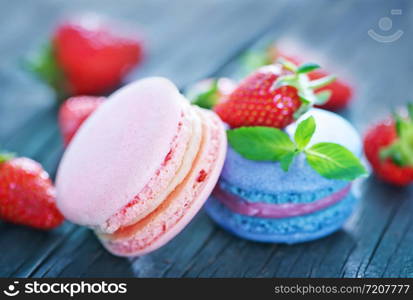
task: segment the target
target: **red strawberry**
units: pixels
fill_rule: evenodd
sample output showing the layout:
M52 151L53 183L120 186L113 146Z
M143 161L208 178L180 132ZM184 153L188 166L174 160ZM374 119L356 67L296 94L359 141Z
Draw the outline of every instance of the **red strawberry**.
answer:
M243 80L233 92L228 95L226 101L218 104L214 109L224 122L228 123L233 128L244 126L265 126L270 127L283 128L292 123L298 116L306 111L316 100L316 95L312 92L314 82L309 81L306 73L318 67L318 65L312 64L304 64L299 67L290 62L287 62L283 65L272 65L264 67L255 72ZM332 78L323 78L317 83L323 85L331 81Z
M413 117L411 120L398 118L398 120L387 120L377 124L368 130L364 138L364 150L367 158L378 177L387 182L400 186L404 186L413 182Z
M59 113L59 124L63 138L65 147L67 146L83 122L102 104L106 97L84 96L78 96L76 97L72 97L68 99L64 102L60 108Z
M76 95L85 94L100 95L116 87L127 73L141 61L143 52L142 41L138 36L127 33L116 24L91 15L86 15L79 18L69 20L61 24L54 33L51 47L33 64L34 69L47 81L55 87L62 94Z
M50 229L59 226L63 221L63 217L55 205L55 190L47 172L43 170L40 164L28 158L11 158L6 155L0 155L0 218L5 221L17 224L30 226L41 229Z
M186 97L194 104L204 108L209 109L213 108L216 104L220 102L234 90L237 84L232 80L228 78L220 78L216 79L208 78L197 82L188 88L185 93Z
M321 91L325 91L329 90L331 92L331 96L327 102L321 105L316 106L324 109L336 111L345 108L351 100L352 94L353 94L351 86L347 83L342 80L338 79L337 80L324 87L317 90L317 92ZM270 64L276 62L280 58L282 58L292 62L297 65L301 64L303 60L299 57L290 55L286 53L281 51L277 48L275 44L271 44L265 51L261 52L255 53L254 61L265 65ZM316 70L307 74L311 80L315 80L329 75L329 73L323 70Z

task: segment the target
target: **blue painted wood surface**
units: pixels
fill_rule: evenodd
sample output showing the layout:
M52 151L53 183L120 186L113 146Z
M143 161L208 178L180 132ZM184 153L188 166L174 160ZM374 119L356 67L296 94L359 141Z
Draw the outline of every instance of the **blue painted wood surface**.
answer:
M298 41L332 62L351 76L357 87L354 103L343 113L362 132L370 122L383 117L390 108L412 99L413 58L411 54L413 27L412 1L358 0L341 1L315 0L311 1L263 0L196 1L186 0L169 1L161 0L26 1L20 0L12 1L0 0L0 147L37 159L54 176L62 151L61 141L56 122L56 109L53 92L22 69L22 59L44 42L58 20L65 15L85 11L94 11L125 20L143 28L147 37L148 55L143 66L131 74L128 81L150 75L168 76L181 88L199 79L209 76L232 76L238 72L238 57L245 49L262 44L271 39L289 39ZM218 228L202 211L181 234L164 248L144 257L132 259L117 258L107 253L88 229L67 223L52 232L42 232L0 222L0 276L39 277L73 276L200 277L379 277L413 276L413 190L392 188L371 177L361 185L361 203L355 214L342 230L331 236L314 242L291 246L258 244L236 238ZM366 34L370 28L380 32L377 21L384 16L390 16L390 9L402 9L402 16L393 16L393 32L400 28L405 33L398 41L391 43L377 43Z

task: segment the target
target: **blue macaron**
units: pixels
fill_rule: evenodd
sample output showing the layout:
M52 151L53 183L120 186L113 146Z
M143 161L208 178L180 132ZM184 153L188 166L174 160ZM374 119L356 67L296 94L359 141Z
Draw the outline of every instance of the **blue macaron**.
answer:
M254 241L290 244L312 240L325 236L341 228L343 224L350 216L357 202L351 191L351 182L340 180L332 180L321 176L310 167L302 154L295 158L288 172L283 171L278 162L264 162L248 160L242 156L229 146L225 163L218 185L205 206L206 211L215 222L235 235ZM316 120L317 128L310 144L321 142L333 142L343 145L359 157L362 151L361 140L357 132L349 122L334 113L318 109L313 109L301 118L306 118L311 114ZM291 136L295 131L297 122L287 127L286 132Z

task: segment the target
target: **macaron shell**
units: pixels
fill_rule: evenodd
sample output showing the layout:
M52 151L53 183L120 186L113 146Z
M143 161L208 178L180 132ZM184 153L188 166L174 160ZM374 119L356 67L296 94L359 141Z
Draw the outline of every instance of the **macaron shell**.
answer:
M301 154L295 158L288 172L283 171L278 162L266 162L249 160L243 157L229 146L226 159L219 183L219 188L222 192L212 194L205 207L209 216L221 226L232 233L243 238L259 242L286 243L290 244L308 241L323 237L339 229L351 214L357 200L349 190L349 182L341 180L331 180L323 177L312 169L306 161L305 155ZM350 123L338 115L321 109L312 109L293 124L287 127L285 131L293 138L297 125L303 120L313 115L316 122L316 131L309 145L321 142L331 142L341 144L358 156L361 156L361 140L359 135Z
M182 114L182 101L185 101L173 84L166 79L153 77L132 83L114 93L82 126L66 151L60 164L57 176L57 205L66 218L75 223L90 226L98 226L124 206L145 186L165 159L177 130Z
M201 142L202 130L202 122L198 112L187 103L183 113L183 118L179 126L179 132L172 143L171 149L162 165L156 172L156 173L141 191L124 207L111 217L97 229L104 233L112 233L121 227L131 225L142 219L156 209L161 203L183 180L189 172L198 153Z
M117 232L113 235L98 235L106 248L112 253L119 256L132 256L143 255L156 249L162 246L169 241L181 231L190 221L203 205L212 191L218 179L225 158L226 142L226 136L223 126L215 114L209 111L198 109L203 119L203 133L201 149L195 161L192 169L183 183L151 214L141 221L134 225L124 231ZM199 181L201 170L208 170L207 175L204 181Z

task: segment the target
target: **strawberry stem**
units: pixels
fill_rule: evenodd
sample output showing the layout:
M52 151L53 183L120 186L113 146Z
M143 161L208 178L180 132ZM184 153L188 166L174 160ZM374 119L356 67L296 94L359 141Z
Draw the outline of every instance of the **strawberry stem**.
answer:
M282 57L281 57L277 59L277 62L281 64L286 69L294 73L297 73L297 66L292 62Z
M320 65L316 64L317 63L313 63L309 62L311 63L305 63L300 65L298 68L296 72L302 74L308 73L315 70L320 68Z
M309 87L312 89L316 89L324 87L329 84L335 81L336 77L335 75L330 75L328 76L322 77L322 78L311 81L310 80Z

